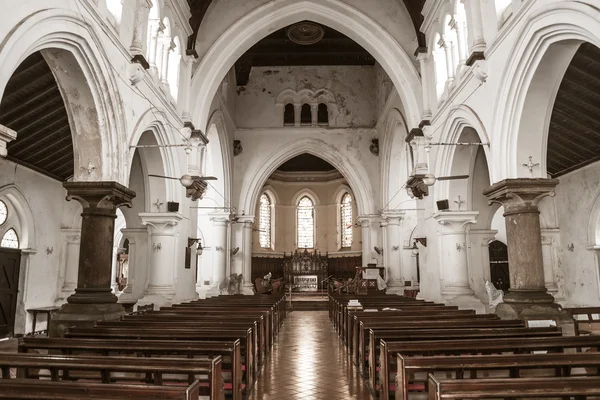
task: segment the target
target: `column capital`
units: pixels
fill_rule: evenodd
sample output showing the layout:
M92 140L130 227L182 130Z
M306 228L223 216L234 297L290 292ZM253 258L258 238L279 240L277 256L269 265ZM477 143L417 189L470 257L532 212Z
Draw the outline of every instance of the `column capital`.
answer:
M209 218L212 223L216 226L218 226L227 225L230 221L231 214L229 213L225 213L219 212L217 213L209 213Z
M81 229L79 228L62 228L60 231L64 233L66 237L67 243L78 243L80 242L81 234Z
M432 215L433 219L442 227L441 233L464 233L467 226L476 223L476 219L479 214L479 211L439 211Z
M390 225L400 225L401 221L403 220L405 215L405 211L393 210L389 210L382 212L381 216L382 222L384 222Z
M359 216L358 216L356 221L360 224L362 228L366 228L370 227L372 223L378 221L381 217L378 215L361 215Z
M170 212L165 213L138 213L139 216L142 221L142 225L149 226L154 233L162 233L167 234L172 233L172 228L179 224L179 223L183 218L182 214Z
M16 139L17 135L17 132L5 126L0 124L0 156L5 157L7 156L7 144L12 141Z
M136 196L135 192L124 186L114 181L92 181L88 182L64 182L63 186L67 191L66 199L69 201L74 199L80 202L84 209L91 208L113 210L121 206L132 207L132 199Z
M554 189L559 182L557 179L535 178L520 178L516 179L506 179L496 183L482 193L490 199L489 204L497 203L503 205L505 210L504 216L522 213L539 213L538 204L544 197L549 196L553 197L555 194Z
M242 217L239 217L238 222L242 224L246 228L250 227L251 229L255 221L255 217L253 216L246 216Z

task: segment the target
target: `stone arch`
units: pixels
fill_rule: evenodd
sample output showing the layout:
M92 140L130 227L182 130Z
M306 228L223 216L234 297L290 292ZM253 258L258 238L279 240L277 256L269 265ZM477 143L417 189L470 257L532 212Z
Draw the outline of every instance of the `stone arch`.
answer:
M494 116L495 137L499 138L493 142L492 152L497 158L496 168L492 171L493 181L527 176L529 171L520 165L532 154L534 163L540 162L540 167L533 173L538 177L546 177L546 158L549 123L555 98L563 75L579 45L583 42L589 42L600 48L600 10L589 1L555 3L543 7L526 21L523 30L518 34L519 39L503 75Z
M196 126L206 127L210 106L221 82L236 60L257 41L275 30L303 20L311 20L331 27L343 33L361 45L374 56L393 81L403 104L407 111L407 118L411 126L416 126L420 118L419 98L420 88L420 80L416 69L410 57L392 36L373 20L357 10L338 0L330 0L325 3L314 0L278 0L258 7L232 25L213 45L207 52L194 75L191 92L200 94L194 101L191 108Z
M254 210L257 203L260 192L268 178L282 163L305 152L321 158L335 167L347 180L355 196L359 215L368 215L373 213L375 209L371 188L366 170L357 163L353 163L344 157L335 149L328 144L318 139L305 138L290 142L282 146L276 151L264 162L251 166L245 175L245 179L241 184L239 204L243 210Z
M292 197L291 205L292 204L295 208L302 197L309 197L313 203L314 207L321 205L321 201L317 194L312 190L307 188L302 188L297 191Z
M402 201L407 200L408 196L401 193L402 188L407 180L412 168L410 157L409 145L406 143L405 139L408 134L408 128L403 114L397 109L392 109L387 117L387 122L381 144L380 145L381 181L380 186L382 191L381 202L381 208L396 208ZM399 177L397 171L399 171Z
M126 182L126 169L124 163L126 156L126 150L122 144L125 143L126 131L121 99L116 82L97 35L76 12L62 9L46 9L29 15L19 22L0 44L0 95L4 94L4 89L13 72L24 59L36 51L42 51L53 70L55 77L63 95L72 131L75 150L74 171L76 181L95 180L114 180L122 183ZM90 174L82 168L92 164L95 168Z

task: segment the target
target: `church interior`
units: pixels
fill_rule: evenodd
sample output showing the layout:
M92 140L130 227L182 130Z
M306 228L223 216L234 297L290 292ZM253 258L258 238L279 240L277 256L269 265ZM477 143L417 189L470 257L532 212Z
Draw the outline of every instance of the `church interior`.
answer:
M597 0L30 0L19 2L0 0L5 17L0 29L0 367L0 399L322 399L591 398L599 395L600 339L600 8Z

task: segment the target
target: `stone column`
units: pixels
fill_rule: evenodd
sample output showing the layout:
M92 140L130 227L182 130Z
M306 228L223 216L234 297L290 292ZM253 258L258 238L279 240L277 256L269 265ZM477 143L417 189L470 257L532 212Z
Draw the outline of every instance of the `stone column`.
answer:
M441 269L441 276L442 286L441 295L450 302L449 303L463 307L471 307L483 311L483 304L474 297L474 292L470 286L469 279L467 244L466 230L469 225L475 223L479 212L475 211L441 211L433 214L433 218L438 224L438 232L440 249L438 262Z
M132 61L138 63L144 67L144 69L149 69L149 64L145 57L145 44L147 40L147 35L149 12L152 6L151 0L138 0L136 6L136 10L134 19L134 23L132 41L130 48L130 53L132 56Z
M144 288L145 280L142 273L147 266L147 254L148 230L145 226L144 228L126 228L121 230L123 237L129 241L128 268L127 284L119 297L119 302L130 302L137 301Z
M502 205L505 211L504 215L507 234L507 241L511 287L502 304L498 305L496 312L503 319L530 317L537 319L547 319L551 317L555 317L561 320L561 324L569 320L564 313L558 311L559 306L554 301L553 297L547 293L545 283L538 203L546 196L554 196L554 188L560 182L555 179L534 178L504 179L486 189L483 194L489 198L491 203L498 203Z
M135 192L116 182L66 182L62 184L67 191L67 200L76 199L83 206L77 287L74 294L67 299L67 303L58 310L49 327L50 335L56 337L63 336L68 326L92 326L95 321L99 320L118 319L124 312L123 307L117 303L117 298L111 291L110 282L114 233L114 225L116 217L116 209L120 206L126 206L131 207L131 201L135 196Z
M176 249L176 238L179 233L179 223L183 217L180 213L167 212L165 213L140 213L139 216L142 221L142 224L148 227L149 236L148 257L148 284L143 298L138 301L137 306L153 303L157 307L170 305L175 295L174 281L175 269L178 267L176 263L176 252L185 249Z
M318 125L318 104L311 104L311 115L312 121L311 119L312 125L313 127Z
M382 224L384 231L385 238L383 247L385 263L384 265L387 270L387 289L386 294L404 294L404 278L403 267L401 257L402 245L400 228L401 222L404 216L404 212L390 212L382 214Z
M465 0L465 10L467 14L467 24L469 31L469 38L470 44L469 55L466 61L466 65L470 66L474 64L475 61L484 59L484 52L486 48L486 43L484 37L482 18L480 0Z
M227 246L227 235L229 220L229 214L216 213L211 215L210 219L213 224L213 260L211 282L211 287L207 292L207 297L220 294L219 286L224 280L226 275L227 259L229 256L229 252Z
M243 293L248 295L253 294L252 269L252 242L254 218L250 219L245 219L243 222L242 243L243 243L242 253L243 259Z
M182 118L185 123L191 123L192 119L190 108L190 92L193 63L197 60L192 56L182 55L181 58L181 65L182 63L179 85L178 103L182 112Z
M295 113L294 116L295 117L294 126L299 127L301 126L301 112L302 104L294 104Z
M429 121L432 116L429 95L430 88L429 87L429 77L427 73L427 61L429 57L426 51L417 53L417 59L420 65L421 78L422 88L422 101L423 109L421 117L421 121Z
M446 90L449 91L453 85L454 81L454 72L452 52L450 45L444 36L442 36L438 43L443 50L445 54L446 68L448 78L446 82Z
M64 228L60 230L65 234L65 241L63 245L62 268L63 269L61 290L58 297L61 300L68 298L74 291L77 285L79 252L80 246L81 230L79 229Z
M370 230L371 228L371 224L369 219L365 217L360 217L356 220L360 223L362 230L361 234L362 240L362 265L360 266L366 267L370 263L372 258L371 256L372 252L371 241L371 234Z

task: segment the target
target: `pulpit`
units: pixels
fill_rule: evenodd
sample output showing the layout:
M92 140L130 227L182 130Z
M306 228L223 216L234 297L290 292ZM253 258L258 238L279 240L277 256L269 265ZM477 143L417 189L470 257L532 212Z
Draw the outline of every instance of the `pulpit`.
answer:
M321 290L325 287L323 281L327 275L327 254L324 258L316 251L310 252L306 249L300 252L297 250L289 256L284 256L284 282L300 291L316 291Z
M368 264L367 267L357 267L358 283L358 294L370 294L379 292L377 282L379 276L385 281L385 267L378 267L374 264Z

